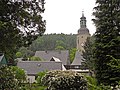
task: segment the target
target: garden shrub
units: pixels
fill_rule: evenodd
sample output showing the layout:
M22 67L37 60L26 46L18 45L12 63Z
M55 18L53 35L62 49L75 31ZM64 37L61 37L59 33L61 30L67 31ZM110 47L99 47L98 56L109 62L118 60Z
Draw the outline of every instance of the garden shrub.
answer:
M42 79L42 81L43 85L47 86L47 90L88 90L87 87L87 82L82 75L74 71L50 71L46 73L46 74Z
M0 65L0 90L16 90L17 86L18 88L18 83L16 77L15 79L15 75L10 66L6 66L2 65L1 67Z
M45 75L47 71L42 71L44 72L39 72L37 75L37 79L36 80L39 85L42 85L41 80L41 78Z

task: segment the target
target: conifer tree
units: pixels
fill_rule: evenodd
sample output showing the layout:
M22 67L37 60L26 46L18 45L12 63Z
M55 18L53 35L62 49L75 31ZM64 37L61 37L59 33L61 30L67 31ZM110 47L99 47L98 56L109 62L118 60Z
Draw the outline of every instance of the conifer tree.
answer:
M96 66L95 64L96 73L96 77L99 83L100 84L109 85L115 87L118 83L120 80L120 76L119 78L120 72L120 68L118 63L120 59L120 0L96 0L96 3L95 12L93 12L93 15L96 17L93 20L96 26L96 30L95 37L96 38L95 43L95 50L94 52L95 60ZM113 68L110 65L114 66ZM114 68L116 67L115 66L118 67L119 68ZM116 63L113 63L114 62Z
M94 44L94 38L95 40L94 36L88 38L87 39L84 45L84 51L82 52L83 54L84 62L84 66L89 68L90 70L94 70L94 63L95 65L93 56Z

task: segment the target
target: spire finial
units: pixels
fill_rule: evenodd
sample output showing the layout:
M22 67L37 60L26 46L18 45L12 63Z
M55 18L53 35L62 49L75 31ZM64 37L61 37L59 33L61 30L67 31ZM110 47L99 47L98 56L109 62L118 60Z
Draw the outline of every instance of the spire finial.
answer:
M82 10L82 17L84 17L84 10Z
M84 10L82 10L82 17L79 19L81 19L80 22L80 27L86 27L86 17L84 15Z

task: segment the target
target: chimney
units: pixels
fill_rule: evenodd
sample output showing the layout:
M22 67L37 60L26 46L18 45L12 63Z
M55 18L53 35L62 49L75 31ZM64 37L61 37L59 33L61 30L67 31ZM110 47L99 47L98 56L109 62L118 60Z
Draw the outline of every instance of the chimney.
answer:
M44 52L48 54L48 51L47 50Z

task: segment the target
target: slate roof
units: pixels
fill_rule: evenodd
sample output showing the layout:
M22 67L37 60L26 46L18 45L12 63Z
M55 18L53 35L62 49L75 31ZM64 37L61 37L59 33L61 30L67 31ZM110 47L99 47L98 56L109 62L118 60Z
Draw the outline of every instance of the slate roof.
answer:
M59 51L36 51L35 55L36 57L40 57L42 59L46 61L48 61L53 57L55 57L61 60L64 66L65 65L69 65L70 64L69 55L69 51L67 50L63 50Z
M44 62L46 61L42 62L44 61L21 61L17 63L17 66L25 70L28 76L29 75L35 75L39 72L44 71L48 70L46 71L55 70L62 70L62 62L58 62L48 61Z
M61 60L55 57L52 57L50 60L50 61L61 62ZM62 63L62 70L66 70L66 69Z
M85 28L81 28L78 30L78 34L90 34L88 28L84 27Z
M83 58L80 52L78 51L76 51L75 57L71 65L81 65L82 61L83 63Z

